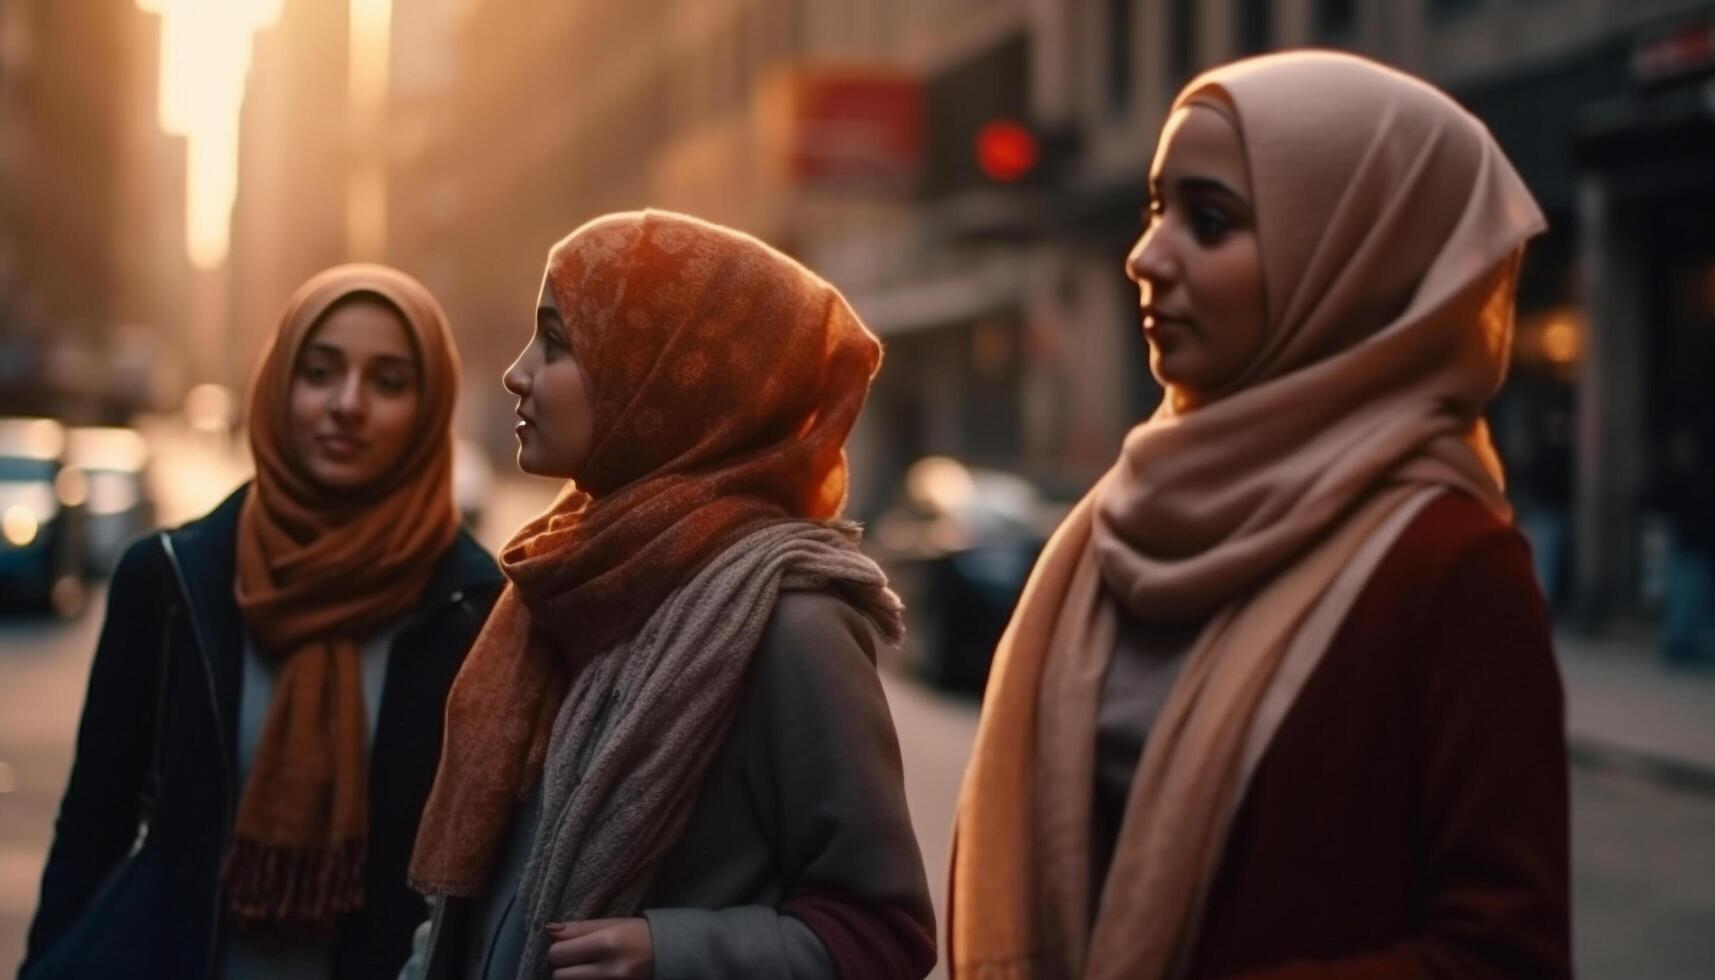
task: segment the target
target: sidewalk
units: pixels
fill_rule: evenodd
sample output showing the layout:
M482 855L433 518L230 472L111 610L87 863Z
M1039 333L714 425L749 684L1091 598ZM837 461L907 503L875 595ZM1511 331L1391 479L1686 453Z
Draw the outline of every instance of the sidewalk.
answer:
M1715 670L1670 670L1662 665L1649 637L1588 637L1560 629L1554 639L1566 690L1569 746L1575 763L1632 770L1656 778L1715 793Z

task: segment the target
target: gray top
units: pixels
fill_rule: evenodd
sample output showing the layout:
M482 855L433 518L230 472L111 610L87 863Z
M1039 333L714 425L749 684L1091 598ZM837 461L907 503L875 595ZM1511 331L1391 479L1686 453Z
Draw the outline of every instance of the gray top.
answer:
M712 763L684 835L665 857L643 908L652 933L655 980L837 979L830 956L807 925L780 910L799 883L827 885L869 901L896 905L932 928L932 913L922 861L907 812L899 747L875 665L875 642L865 620L832 594L796 592L782 595L750 667L750 678L725 744ZM523 922L503 913L497 934L486 927L494 903L455 899L437 902L435 924L419 930L419 947L401 978L511 980L517 975ZM511 869L513 841L494 893L515 896L521 869ZM513 825L514 838L534 826L535 818L521 816ZM471 972L471 964L486 964L486 972Z
M1096 721L1095 782L1091 813L1092 882L1091 910L1096 909L1133 780L1149 732L1164 705L1204 624L1170 625L1148 623L1122 611L1113 654L1104 675Z
M531 790L516 814L496 872L494 886L486 895L473 900L470 919L472 932L466 947L464 976L476 980L511 980L517 975L525 944L526 919L519 894L523 873L540 816L543 796L542 786L539 781Z
M262 945L237 929L225 932L216 977L220 980L327 980L331 969L331 944ZM281 663L261 656L252 640L245 636L237 737L238 785L242 786L247 778L267 721ZM361 670L368 736L371 741L377 724L389 653L398 624L390 625L373 635L361 645Z

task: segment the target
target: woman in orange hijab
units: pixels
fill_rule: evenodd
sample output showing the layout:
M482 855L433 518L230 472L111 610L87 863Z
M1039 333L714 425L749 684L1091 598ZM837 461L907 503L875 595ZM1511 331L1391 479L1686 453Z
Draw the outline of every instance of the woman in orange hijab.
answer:
M31 935L26 974L238 978L368 978L395 974L405 959L422 903L406 886L406 863L436 763L445 694L501 585L493 560L460 528L451 494L451 420L458 387L457 354L442 310L422 284L388 267L351 264L311 278L293 297L253 379L248 424L256 478L199 521L134 544L115 573L70 780ZM142 843L111 885L97 889L136 838ZM93 957L101 972L82 974L67 956Z
M1544 223L1524 185L1481 123L1428 84L1355 56L1299 51L1242 61L1195 78L1174 103L1150 174L1150 219L1125 268L1138 285L1152 369L1167 391L1159 410L1129 433L1117 461L1049 541L999 645L957 817L949 920L955 977L1156 978L1558 977L1569 974L1567 766L1559 683L1545 610L1509 508L1482 412L1505 375L1521 250Z
M752 237L682 215L653 211L610 215L579 228L550 252L534 335L504 380L518 400L521 469L568 482L553 507L520 530L500 555L507 587L450 696L445 749L412 864L412 881L437 901L409 975L436 978L642 977L922 977L934 963L933 927L924 874L906 808L898 744L874 666L878 648L901 638L900 606L880 570L856 548L856 528L838 520L846 495L845 443L880 359L880 347L833 287Z

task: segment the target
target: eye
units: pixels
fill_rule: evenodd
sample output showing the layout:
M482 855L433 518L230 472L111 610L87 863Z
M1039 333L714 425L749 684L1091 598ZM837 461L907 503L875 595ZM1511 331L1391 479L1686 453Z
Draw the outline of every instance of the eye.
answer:
M1193 235L1199 243L1206 246L1218 243L1234 227L1234 223L1227 214L1218 208L1206 205L1193 208L1190 218Z
M414 387L412 377L401 371L386 371L375 375L373 382L378 390L385 394L392 395L397 395L406 393Z
M318 386L325 385L332 380L334 373L333 369L325 363L314 361L300 362L298 376L310 384Z
M553 330L541 330L540 336L546 360L552 361L560 354L568 352L568 348L563 337Z

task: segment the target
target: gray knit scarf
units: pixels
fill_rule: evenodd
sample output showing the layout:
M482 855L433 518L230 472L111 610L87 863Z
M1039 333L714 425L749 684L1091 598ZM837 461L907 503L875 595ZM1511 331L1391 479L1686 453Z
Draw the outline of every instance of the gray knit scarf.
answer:
M749 659L758 646L782 590L834 591L865 616L881 640L896 643L903 635L902 607L879 568L856 548L856 525L791 520L753 532L726 549L668 598L635 635L595 659L581 674L558 711L544 766L542 812L522 878L520 898L528 917L520 980L547 975L545 923L636 915L665 853L682 835L706 772L735 716Z

